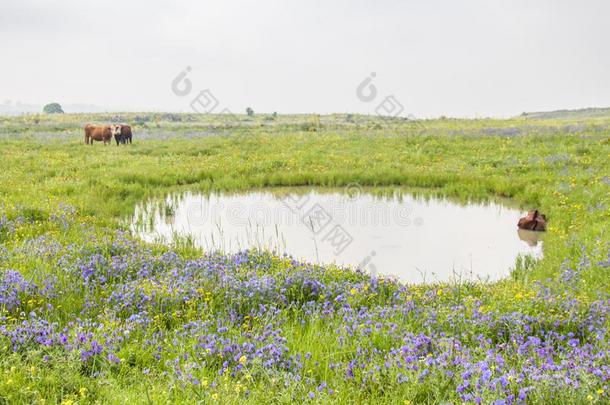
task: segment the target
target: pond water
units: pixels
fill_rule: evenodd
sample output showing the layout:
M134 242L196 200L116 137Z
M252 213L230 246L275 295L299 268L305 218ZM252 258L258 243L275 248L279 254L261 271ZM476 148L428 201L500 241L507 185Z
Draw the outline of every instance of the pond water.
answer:
M147 241L169 243L176 237L187 237L197 246L209 251L234 252L253 247L274 250L309 262L324 264L333 263L355 267L377 275L393 276L403 281L414 283L471 279L494 280L507 276L514 266L519 255L542 256L541 234L529 231L518 231L516 223L525 212L497 203L460 203L441 198L425 198L399 192L379 196L349 188L345 190L302 190L258 191L239 194L182 194L138 204L130 221L132 232Z

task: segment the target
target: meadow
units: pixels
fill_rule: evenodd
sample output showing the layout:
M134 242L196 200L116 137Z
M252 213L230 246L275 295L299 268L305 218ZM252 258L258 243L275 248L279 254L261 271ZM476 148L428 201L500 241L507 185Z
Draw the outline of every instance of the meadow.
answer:
M7 403L305 403L608 403L610 399L610 116L458 120L446 119L416 121L356 115L235 116L147 113L139 114L51 115L0 117L0 401ZM509 198L524 209L538 208L550 217L542 260L518 260L510 278L494 283L462 282L409 285L332 265L313 265L271 252L247 251L232 255L204 252L180 240L170 246L147 244L129 235L124 220L139 201L177 191L234 191L270 187L320 186L341 187L354 183L383 190L407 188L418 194L450 196L464 201ZM88 122L126 122L133 125L133 146L84 145L82 126Z

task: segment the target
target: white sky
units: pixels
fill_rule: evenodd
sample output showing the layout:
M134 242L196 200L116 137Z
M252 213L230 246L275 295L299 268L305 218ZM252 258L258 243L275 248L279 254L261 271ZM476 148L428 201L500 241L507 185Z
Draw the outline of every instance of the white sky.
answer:
M63 104L88 103L110 110L190 111L190 102L200 90L209 88L223 108L242 113L248 105L259 112L300 113L360 112L373 114L377 103L392 93L404 107L404 113L422 117L442 116L509 116L529 111L610 105L610 1L598 0L462 0L258 0L184 0L121 0L0 0L0 105L5 99L41 105L54 100ZM172 93L170 83L187 66L191 66L192 93L182 98ZM373 82L379 93L375 101L367 104L356 97L356 87L372 72L377 72Z

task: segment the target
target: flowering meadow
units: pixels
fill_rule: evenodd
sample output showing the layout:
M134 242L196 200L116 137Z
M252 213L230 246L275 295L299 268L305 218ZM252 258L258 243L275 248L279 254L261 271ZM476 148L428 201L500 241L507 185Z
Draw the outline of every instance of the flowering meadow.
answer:
M539 135L479 135L472 123L454 123L450 134L445 121L427 123L442 134L367 138L367 128L356 128L354 138L335 134L284 134L282 127L235 134L181 139L174 143L154 138L139 140L135 135L133 148L85 148L75 132L66 139L59 137L65 128L42 135L25 124L22 135L8 134L1 151L0 218L0 401L4 403L387 403L408 404L431 403L515 404L536 403L610 403L610 250L608 201L608 126L580 137L557 131ZM461 282L409 285L333 265L312 265L278 253L252 250L230 255L199 250L187 244L161 245L143 243L127 233L122 219L139 199L178 189L236 189L280 185L340 185L351 179L370 186L402 185L457 196L502 196L538 206L550 215L543 260L519 260L510 278L495 283ZM478 164L470 164L470 150L478 150ZM545 123L549 128L563 128L565 124ZM18 124L3 123L6 132Z

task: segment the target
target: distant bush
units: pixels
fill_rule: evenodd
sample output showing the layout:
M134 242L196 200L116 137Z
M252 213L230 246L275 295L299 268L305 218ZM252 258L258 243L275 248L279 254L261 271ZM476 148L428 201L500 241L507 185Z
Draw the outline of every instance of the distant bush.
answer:
M314 114L309 117L308 121L302 124L301 125L301 129L305 131L314 132L318 131L320 130L322 126L321 125L320 118L319 114Z
M111 122L116 123L126 122L128 121L125 116L116 115L110 118L110 120Z
M265 121L273 121L277 119L277 112L273 112L271 115L267 115L265 118Z
M149 122L151 121L151 117L147 115L143 116L140 116L138 115L134 117L134 121L137 123L144 123Z
M43 113L48 114L56 114L58 113L63 114L64 112L60 104L58 103L49 103L43 107Z
M249 106L246 110L247 115L251 117L254 116L254 110L250 107Z
M182 121L182 117L180 115L172 113L165 113L161 115L161 118L166 121L175 122L180 122Z

